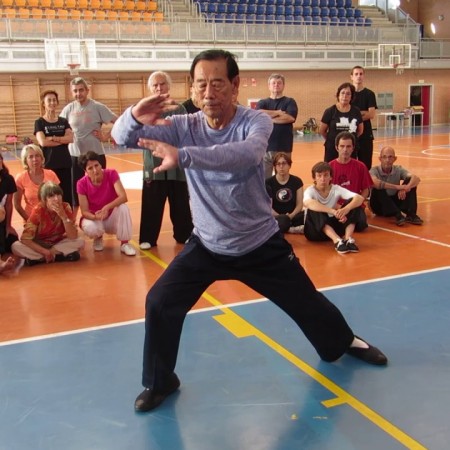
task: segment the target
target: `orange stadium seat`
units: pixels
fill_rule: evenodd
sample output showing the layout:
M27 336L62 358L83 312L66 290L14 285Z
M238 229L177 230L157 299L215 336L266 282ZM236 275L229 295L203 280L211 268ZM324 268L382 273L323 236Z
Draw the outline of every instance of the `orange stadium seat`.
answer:
M5 8L3 11L3 17L11 19L15 19L16 17L16 9L14 8Z
M2 3L2 7L12 7L14 4L14 0L3 0Z
M19 8L18 12L18 16L17 17L21 19L29 19L30 17L30 10L27 8L22 7L24 8Z
M48 20L55 20L56 18L56 10L52 8L48 8L44 9L44 17Z
M53 0L53 8L58 9L63 9L67 6L65 6L65 1L63 0Z
M118 12L114 10L108 10L110 11L106 11L106 14L107 20L112 21L117 21L118 19Z
M65 0L64 5L65 8L69 10L73 9L77 9L77 1L75 0Z
M130 19L128 11L123 10L118 12L118 20L121 21L128 21Z
M143 21L150 22L148 21L153 21L153 12L147 11L143 11L141 15Z
M30 8L37 8L39 5L40 7L39 0L26 0L26 6Z
M81 10L85 10L89 8L88 0L78 0L77 3L77 8Z
M26 7L27 5L27 1L25 0L15 0L14 3L15 7L17 8Z
M135 10L130 12L130 19L133 21L141 21L142 18L141 17L142 15L140 11L137 11Z
M149 11L157 11L158 5L156 1L148 1L146 4L146 9Z
M156 22L162 22L164 21L164 17L163 13L159 11L155 11L153 14L153 20Z
M93 11L87 9L82 11L82 19L85 20L95 20L94 13Z
M146 2L144 1L139 0L135 2L135 8L133 8L137 11L141 11L141 12L146 10Z
M101 9L106 10L111 10L112 8L112 0L101 0Z
M99 0L90 0L90 4L89 9L94 10L99 10L103 9L102 6L102 2Z
M57 10L57 15L58 19L64 20L68 20L69 18L69 12L67 9L61 8Z
M106 12L103 10L97 9L95 12L95 19L98 20L102 20L100 21L106 20Z
M118 10L123 10L124 6L124 4L122 0L113 0L112 5L112 9L115 10L120 11Z
M77 21L81 20L81 11L77 9L72 9L70 12L70 18L71 20L75 20Z
M31 18L36 19L42 19L43 17L43 10L40 8L35 7L31 8Z
M125 0L124 3L124 9L129 11L133 11L135 8L135 1L133 0Z
M40 0L40 7L43 8L52 8L50 7L54 6L52 0Z

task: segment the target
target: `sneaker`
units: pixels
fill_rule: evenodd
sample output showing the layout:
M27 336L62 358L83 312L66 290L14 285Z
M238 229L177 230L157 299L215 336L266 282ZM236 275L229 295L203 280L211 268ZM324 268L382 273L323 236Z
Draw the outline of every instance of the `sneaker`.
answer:
M94 251L103 251L104 248L103 239L104 238L100 237L93 240L93 247Z
M151 388L147 388L139 394L135 401L135 412L147 412L155 408L161 404L167 397L173 393L178 389L180 385L180 381L175 373L173 373L168 381L167 385L164 389L160 391L156 391Z
M33 259L25 258L25 260L24 265L29 267L44 263L45 263L45 259L44 258L38 259Z
M406 221L405 217L401 214L400 213L397 217L396 215L396 225L398 226L402 226L404 225Z
M344 254L349 252L349 250L344 240L340 239L335 245L335 247L336 251L340 254Z
M288 233L295 234L304 234L304 225L300 225L298 226L290 227L288 231Z
M151 248L153 246L148 242L141 242L139 246L141 250L147 250Z
M406 222L412 224L417 225L421 225L423 224L423 220L417 215L412 215L414 216L408 216L405 218Z
M136 251L132 245L128 243L123 243L120 248L121 252L128 256L134 256L136 255Z
M80 258L80 253L77 251L75 251L64 256L62 253L58 254L55 255L55 262L71 262L78 261Z
M348 250L350 252L356 253L359 252L359 248L356 244L354 239L353 238L349 238L345 243Z

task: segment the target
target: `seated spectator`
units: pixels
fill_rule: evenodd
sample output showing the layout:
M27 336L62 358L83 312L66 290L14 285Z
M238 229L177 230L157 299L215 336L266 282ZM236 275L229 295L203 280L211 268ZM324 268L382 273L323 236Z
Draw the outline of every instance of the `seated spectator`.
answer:
M338 134L336 137L335 145L338 157L330 162L333 173L333 177L332 182L362 196L364 200L368 198L372 184L372 180L368 170L364 163L355 159L351 156L355 150L356 139L352 133L345 131ZM355 231L360 232L364 230L368 227L367 221L367 217L365 213L365 205L363 204L359 209L354 212L358 214Z
M266 180L266 189L272 200L272 213L278 223L281 232L299 234L303 233L304 214L303 209L303 181L298 177L290 174L290 169L292 165L292 159L288 153L280 152L275 154L273 164L275 174Z
M25 259L25 265L31 266L36 264L80 260L79 250L84 247L84 240L78 237L78 231L73 219L73 213L70 205L62 201L63 191L59 186L52 182L45 182L39 187L38 196L40 203L34 207L26 223L20 241L13 242L12 247L13 254Z
M379 157L381 164L371 168L370 172L374 185L370 199L370 206L374 214L386 217L395 217L397 226L403 226L405 222L417 225L422 225L423 221L417 214L417 187L420 182L420 178L407 170L400 165L393 165L397 159L394 149L390 146L386 146L381 149Z
M304 229L305 237L311 241L325 241L330 239L334 242L336 251L341 254L351 252L355 253L360 251L354 240L353 235L358 215L357 212L364 199L361 195L352 192L338 185L332 183L332 168L327 162L319 162L312 167L312 176L314 181L314 185L307 188L304 194L304 205L307 209L305 216L305 225Z
M77 182L77 190L82 217L80 223L81 228L88 237L93 238L93 251L103 251L103 233L114 234L121 242L120 251L128 256L134 256L136 252L129 242L132 236L132 225L130 212L127 205L127 196L116 169L102 169L100 155L92 151L88 151L85 155L79 156L79 163L86 175Z
M47 180L59 185L60 181L57 176L52 170L44 169L44 165L45 161L42 149L38 146L34 144L24 145L21 154L21 158L22 164L25 170L17 175L16 181L17 190L14 195L14 207L21 217L26 221L29 217L34 206L39 205L38 192L39 186ZM25 207L22 206L22 198L25 203Z
M13 195L16 190L16 186L13 177L4 163L2 154L0 152L0 255L11 252L11 244L18 239L17 232L12 226L11 221L13 209Z

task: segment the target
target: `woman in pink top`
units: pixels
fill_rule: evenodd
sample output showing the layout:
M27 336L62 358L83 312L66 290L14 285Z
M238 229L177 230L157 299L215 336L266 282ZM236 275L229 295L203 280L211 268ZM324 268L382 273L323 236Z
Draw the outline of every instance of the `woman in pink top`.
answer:
M128 242L132 235L132 225L130 212L127 205L127 196L116 169L103 169L100 160L101 155L89 150L85 155L81 155L78 160L86 175L77 182L77 190L82 217L80 225L85 234L89 237L94 239L93 246L94 251L103 251L103 233L115 234L121 242L120 251L128 256L134 256L137 252Z
M25 170L17 175L16 180L17 191L14 195L14 207L21 217L26 221L29 217L34 207L39 204L38 193L39 186L43 183L49 181L59 185L60 181L56 174L52 170L44 169L45 158L40 147L34 144L24 145L21 154L21 160ZM24 200L25 206L22 205L22 200Z

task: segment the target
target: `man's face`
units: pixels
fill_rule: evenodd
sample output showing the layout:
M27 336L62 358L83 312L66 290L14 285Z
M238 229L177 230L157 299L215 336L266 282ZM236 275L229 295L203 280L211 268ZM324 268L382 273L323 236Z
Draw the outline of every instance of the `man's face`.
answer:
M89 89L83 84L77 84L75 85L71 85L71 92L74 99L75 100L82 104L87 100L88 92L89 94Z
M332 179L331 175L329 171L324 171L326 172L316 172L315 175L314 180L314 184L319 188L323 188L329 186L331 183Z
M362 69L357 69L354 69L350 77L353 84L355 85L359 85L364 83L364 75L365 77L364 70Z
M391 148L386 148L382 150L382 151L379 158L381 165L382 169L385 171L390 171L397 158L396 158L394 150Z
M152 80L149 86L149 89L152 94L166 94L168 93L170 88L166 78L162 75L156 75Z
M209 125L215 128L224 122L228 122L234 115L235 109L233 103L233 99L237 96L239 84L239 76L236 76L231 82L227 76L227 67L225 59L219 59L210 61L202 60L197 63L194 70L194 76L193 87L195 92L195 96L198 102L198 106L203 112L207 118Z
M272 97L278 97L282 95L284 88L284 83L282 79L280 78L273 78L269 80L268 85L269 91Z
M338 155L338 160L346 162L350 160L352 154L354 149L353 142L351 139L340 139L336 148L337 151L339 156Z

